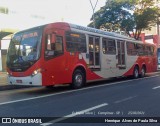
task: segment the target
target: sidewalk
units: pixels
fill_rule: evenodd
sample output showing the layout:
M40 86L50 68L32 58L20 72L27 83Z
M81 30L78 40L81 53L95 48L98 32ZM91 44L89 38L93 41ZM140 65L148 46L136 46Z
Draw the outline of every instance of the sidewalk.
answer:
M0 91L3 91L9 89L9 85L7 83L7 72L0 72Z
M0 72L0 86L7 85L7 72Z

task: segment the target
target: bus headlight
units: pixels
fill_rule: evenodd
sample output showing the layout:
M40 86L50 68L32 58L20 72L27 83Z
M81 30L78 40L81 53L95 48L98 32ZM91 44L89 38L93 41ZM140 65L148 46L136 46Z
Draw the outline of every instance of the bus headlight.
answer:
M12 73L7 72L6 74L9 76L12 76Z
M33 72L31 76L33 77L34 76L41 72L43 70L40 68L34 71Z

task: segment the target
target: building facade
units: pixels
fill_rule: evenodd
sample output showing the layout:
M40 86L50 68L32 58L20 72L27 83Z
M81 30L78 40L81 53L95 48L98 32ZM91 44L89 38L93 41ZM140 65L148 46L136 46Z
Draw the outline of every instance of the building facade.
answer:
M157 23L157 24L150 29L151 30L146 30L142 31L142 33L140 37L141 40L145 42L152 43L156 44L159 48L160 46L160 24ZM160 0L152 0L155 2L155 6L156 6L160 7Z

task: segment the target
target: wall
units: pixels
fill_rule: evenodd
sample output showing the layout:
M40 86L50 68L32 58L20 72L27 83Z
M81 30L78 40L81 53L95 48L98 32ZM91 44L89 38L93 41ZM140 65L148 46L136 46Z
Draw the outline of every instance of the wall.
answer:
M1 40L0 45L0 71L4 71L5 73L6 69L6 62L7 56L7 52L9 45L10 41L10 37L5 37L5 38Z

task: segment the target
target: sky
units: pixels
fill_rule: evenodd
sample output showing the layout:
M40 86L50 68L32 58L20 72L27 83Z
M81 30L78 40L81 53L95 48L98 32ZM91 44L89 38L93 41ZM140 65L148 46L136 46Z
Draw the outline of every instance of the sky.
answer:
M90 19L93 13L93 11L89 0L0 0L0 6L8 7L10 11L10 15L0 14L0 19L1 23L0 24L0 28L4 27L11 28L24 29L30 27L53 22L62 21L80 25L85 26L86 26L90 23ZM95 9L95 11L99 10L100 8L101 7L105 5L106 0L99 0ZM93 4L94 6L96 2L96 0L91 0ZM38 18L34 18L32 17L38 16Z

